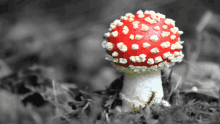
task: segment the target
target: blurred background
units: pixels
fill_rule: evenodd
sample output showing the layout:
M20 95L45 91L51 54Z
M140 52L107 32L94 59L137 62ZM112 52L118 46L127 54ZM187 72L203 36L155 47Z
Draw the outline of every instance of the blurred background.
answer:
M218 5L220 5L220 0L57 0L0 0L0 67L0 78L2 79L31 66L36 65L44 67L44 76L49 79L62 82L66 82L69 84L76 84L79 89L96 90L105 89L112 81L121 76L121 73L117 72L105 58L105 51L101 45L103 38L103 34L108 32L109 24L129 12L134 14L139 10L153 10L165 14L167 18L175 19L177 27L185 33L181 36L181 40L185 41L183 51L185 55L184 62L177 64L176 68L181 67L178 74L184 74L183 68L188 64L197 61L208 61L219 64L220 60L219 53L220 55L220 26L219 21L220 21ZM9 115L16 120L18 111L22 111L24 115L28 113L20 104L15 96L2 90L0 94L0 115L7 115L1 122L5 124L4 119L8 120ZM47 116L42 120L44 122L54 115L48 112ZM13 123L15 121L11 119ZM31 111L34 116L35 114Z

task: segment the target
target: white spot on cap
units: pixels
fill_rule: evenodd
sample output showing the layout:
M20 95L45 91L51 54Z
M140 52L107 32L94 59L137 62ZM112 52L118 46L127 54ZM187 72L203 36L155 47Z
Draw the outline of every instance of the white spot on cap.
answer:
M161 46L163 48L168 48L170 46L170 42L168 41L161 43L160 47Z
M114 28L117 26L113 24L115 23L111 23L110 26L110 30L109 28L110 31L114 29Z
M122 26L123 24L124 23L117 19L112 23L115 25Z
M141 22L137 21L133 21L135 22L132 22L132 24L139 24Z
M137 11L136 15L137 14L143 14L143 12L144 11L141 10Z
M114 24L119 26L119 25L121 21L121 20L116 19L113 23L114 23Z
M117 57L118 56L118 52L114 51L112 54L113 57Z
M135 57L136 56L130 56L130 58L129 58L132 62L136 62Z
M176 49L176 45L174 44L171 45L171 50L175 50Z
M174 26L175 26L175 21L171 19L166 19L165 22L168 26L170 24Z
M143 42L143 47L146 48L147 48L151 45L149 43L145 42L144 44Z
M124 64L128 63L126 62L128 61L124 58L119 58L119 63Z
M115 31L110 34L114 37L117 37L118 35L118 31Z
M159 39L157 35L151 35L150 40L154 42L157 42Z
M144 16L144 14L142 10L141 10L137 11L137 13L139 18L143 18Z
M154 60L151 58L149 58L147 62L147 63L151 65L154 64Z
M182 49L184 47L182 45L178 45L177 49Z
M161 18L165 19L165 15L161 14L162 13L157 13L157 16Z
M124 44L121 42L117 44L118 49L121 49Z
M107 38L110 36L110 32L108 32L103 35Z
M142 62L145 62L146 58L146 56L147 55L143 54L138 55L140 56Z
M156 48L151 49L150 53L151 52L153 54L158 53L159 52L158 48L154 47Z
M161 26L165 29L167 29L168 26L166 25Z
M138 24L133 24L133 28L136 29L138 28Z
M139 40L144 36L142 35L137 35L136 34L135 39Z
M112 60L113 62L118 63L119 60L116 58Z
M176 34L179 30L177 27L174 27L170 29L172 33Z
M108 54L107 53L105 59L108 60L112 61L113 59L113 57Z
M155 58L155 63L159 63L159 62L163 61L162 57L160 56L159 56Z
M178 56L177 58L177 62L181 62L184 56L183 54L182 56Z
M133 22L132 22L134 30L135 29L139 28L138 27L139 22L140 23L139 21L135 21Z
M128 18L124 16L121 16L121 20L127 20Z
M144 13L144 14L148 14L152 15L156 14L155 11L151 10L150 11L146 10Z
M127 47L128 46L124 45L123 46L120 50L120 51L125 52L127 51Z
M181 59L184 57L184 53L183 55L182 51L180 51L180 55L177 57Z
M110 52L113 48L113 44L111 42L107 42L106 45L106 47Z
M139 62L141 62L141 58L139 56L135 56L136 63L137 62L141 63Z
M140 62L138 63L143 62L146 60L144 56L144 58L142 58L139 56L131 56L129 59L133 62Z
M170 61L175 63L175 61L176 63L178 59L176 58L171 59Z
M183 34L183 31L178 31L180 35Z
M127 51L127 46L125 45L121 42L117 44L117 47L120 51L125 52Z
M139 49L139 48L138 44L133 44L132 46L132 50L134 50Z
M134 40L134 35L132 33L129 38L129 39Z
M176 47L176 49L182 49L183 47L180 43L179 41L175 43Z
M122 33L125 34L127 34L129 30L127 26L124 26L123 29Z
M106 48L106 45L107 41L106 40L102 42L102 47L105 48Z
M150 28L146 25L144 24L143 24L141 24L141 30L146 31Z
M180 42L178 41L174 44L176 45L180 45Z
M162 37L166 37L170 35L170 32L162 31L161 35Z
M154 29L156 30L160 30L160 27L159 26L155 26Z
M127 13L125 16L127 17L134 18L134 15L131 13Z
M145 58L147 56L145 54L141 54L139 55L141 58Z
M163 54L163 58L166 59L168 58L170 53L168 52Z
M180 52L176 51L174 53L175 56L179 56L180 54Z
M115 25L116 25L121 21L117 19L112 23Z
M152 13L151 18L155 20L160 21L160 18L155 15L157 14L153 14Z
M147 17L144 19L147 23L148 21L151 25L152 24L157 22L149 17Z
M133 20L134 22L134 18L128 18L128 21L132 22Z
M141 58L141 62L145 62L146 60L146 58Z
M180 41L179 37L178 39L178 43L181 44L185 43L183 42L185 41Z
M177 37L175 35L171 35L170 39L171 38L173 40Z
M174 54L169 54L168 59L170 60L174 59Z
M123 22L119 22L118 25L118 26L122 26L123 24Z

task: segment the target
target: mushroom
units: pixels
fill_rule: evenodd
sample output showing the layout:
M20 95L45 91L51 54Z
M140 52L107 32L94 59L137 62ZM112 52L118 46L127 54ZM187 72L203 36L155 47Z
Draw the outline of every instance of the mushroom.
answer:
M181 62L184 56L181 50L184 47L181 45L184 41L180 41L180 36L183 32L178 29L175 25L175 21L171 19L165 18L165 15L151 11L146 10L145 12L139 10L135 15L128 13L124 16L122 16L120 20L116 20L110 24L109 32L105 33L105 41L102 42L102 46L107 50L106 59L112 62L112 65L120 71L124 73L124 79L122 91L120 92L120 96L122 100L122 110L126 111L130 111L129 107L135 105L135 107L144 106L144 102L147 102L151 95L152 91L156 92L155 99L155 103L165 102L162 100L163 96L163 90L160 70L168 68L172 66L177 62Z

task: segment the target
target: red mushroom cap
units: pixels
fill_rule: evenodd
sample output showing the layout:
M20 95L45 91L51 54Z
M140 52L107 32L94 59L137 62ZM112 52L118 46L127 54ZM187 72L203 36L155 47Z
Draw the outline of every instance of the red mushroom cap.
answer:
M105 33L106 40L102 42L103 48L106 48L107 55L106 59L112 61L116 67L123 67L119 70L129 69L128 68L133 70L138 73L140 70L145 71L155 71L155 70L167 68L171 66L176 62L181 62L184 55L181 50L183 41L181 42L179 37L183 32L178 29L175 25L175 21L171 19L165 19L165 15L151 11L146 10L145 12L139 10L136 15L129 13L121 17L121 20L116 20L110 24L110 32Z

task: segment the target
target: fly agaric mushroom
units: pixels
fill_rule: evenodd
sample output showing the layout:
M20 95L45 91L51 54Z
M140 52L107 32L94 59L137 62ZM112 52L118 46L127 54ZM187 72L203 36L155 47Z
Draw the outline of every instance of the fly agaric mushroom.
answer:
M143 100L146 102L151 95L151 91L156 91L155 102L158 103L162 102L163 94L163 90L160 69L164 69L168 68L172 66L177 62L181 62L184 56L181 50L183 41L180 41L180 36L183 32L178 29L175 25L175 21L171 19L165 18L165 15L151 11L146 10L145 12L140 10L134 15L128 12L125 16L121 16L121 20L116 20L110 24L109 32L105 34L106 40L102 42L103 48L106 48L107 55L106 59L112 61L112 65L125 74L124 77L123 87L120 96L123 101L122 106L122 110L127 111L131 109L128 107L134 104L136 108L140 106L145 107Z

